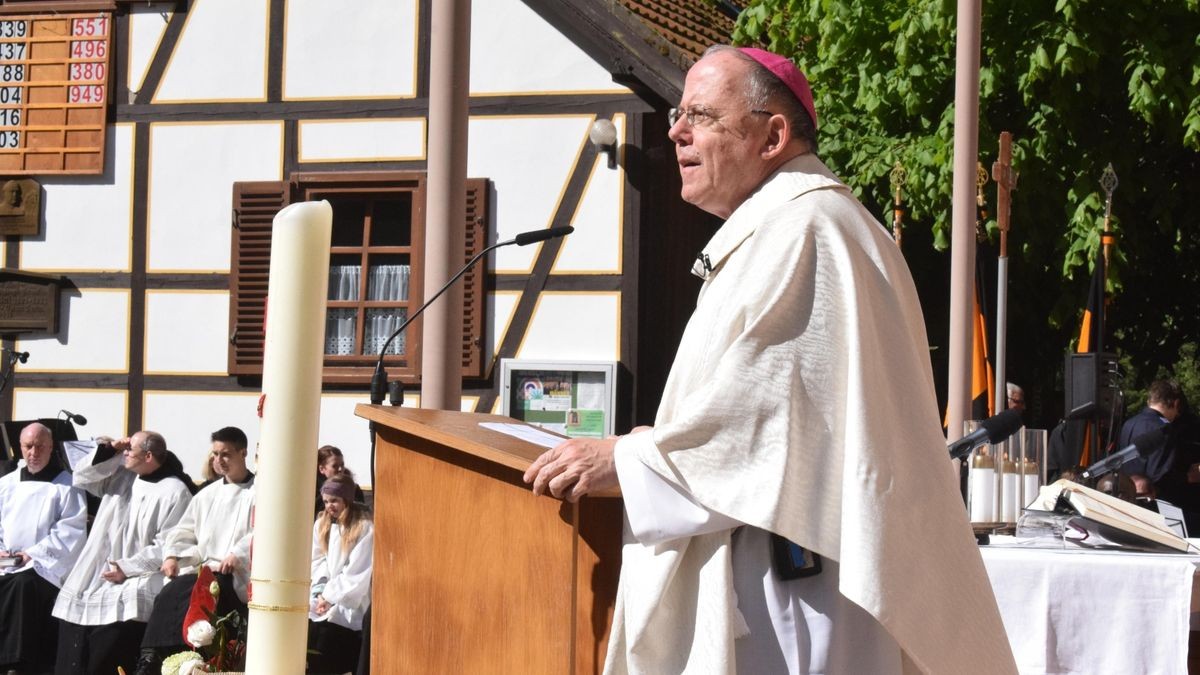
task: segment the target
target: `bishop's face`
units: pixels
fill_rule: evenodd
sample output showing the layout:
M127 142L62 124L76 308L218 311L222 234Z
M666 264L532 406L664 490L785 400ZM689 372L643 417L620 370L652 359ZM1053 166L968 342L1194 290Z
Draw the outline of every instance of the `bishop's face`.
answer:
M745 84L751 65L732 53L718 52L701 59L689 70L678 110L679 114L667 135L674 142L682 182L681 197L686 201L721 218L727 218L759 186L774 167L769 166L762 154L767 141L767 121L772 113L752 109L745 98Z

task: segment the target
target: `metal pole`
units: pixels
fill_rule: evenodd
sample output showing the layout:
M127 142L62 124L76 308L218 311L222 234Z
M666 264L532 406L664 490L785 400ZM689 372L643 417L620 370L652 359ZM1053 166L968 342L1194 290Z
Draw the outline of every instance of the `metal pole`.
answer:
M468 136L468 94L470 50L470 0L438 0L432 3L431 21L427 210L425 234L424 288L439 289L464 262L465 227L466 167ZM448 291L442 302L431 305L423 315L421 407L458 410L461 404L461 347L463 294L461 285Z
M958 0L956 61L953 202L951 257L951 281L948 386L948 440L955 440L961 437L971 394L972 319L976 209L975 198L976 180L981 0Z
M1000 232L1000 244L998 264L996 340L995 411L998 414L1007 408L1006 348L1008 259L1007 252L1008 234L1011 228L1011 190L1015 187L1016 175L1011 166L1011 132L1001 132L999 158L993 165L993 178L997 186L997 222Z

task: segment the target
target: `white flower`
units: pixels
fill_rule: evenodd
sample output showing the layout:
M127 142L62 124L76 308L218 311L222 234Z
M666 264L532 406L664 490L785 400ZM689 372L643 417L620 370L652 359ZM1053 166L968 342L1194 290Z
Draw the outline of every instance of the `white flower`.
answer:
M171 655L164 660L161 669L162 675L184 675L187 673L194 675L199 672L206 672L201 655L193 651L188 651Z
M209 672L203 660L197 659L193 659L180 665L179 670L179 675L196 675Z
M215 636L215 628L206 620L198 620L189 626L187 632L187 640L192 646L197 648L210 645Z

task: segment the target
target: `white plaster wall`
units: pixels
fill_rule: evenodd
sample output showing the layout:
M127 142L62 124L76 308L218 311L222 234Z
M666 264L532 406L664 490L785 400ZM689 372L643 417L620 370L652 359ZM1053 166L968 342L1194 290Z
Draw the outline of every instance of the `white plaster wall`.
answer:
M106 167L103 176L44 177L41 182L44 188L42 233L37 237L22 237L20 247L20 267L26 270L43 272L60 271L128 271L131 266L132 195L134 140L132 124L120 124L107 129Z
M60 298L59 331L57 335L33 333L23 336L16 341L16 350L31 352L27 364L17 366L17 372L123 373L128 371L130 308L130 295L128 290L120 289L84 289L63 292Z
M18 387L13 390L13 420L29 419L59 416L59 412L64 409L86 418L87 425L75 425L77 437L84 439L105 435L115 438L126 437L130 431L126 429L128 406L128 392L119 390L55 388L30 388Z
M326 0L289 0L287 4L283 91L284 99L414 97L416 93L416 64L418 15L416 0L357 1L350 7L345 3Z
M549 227L562 196L571 171L583 147L592 116L588 115L504 116L471 118L469 127L468 177L489 177L493 183L492 208L496 216L497 240L508 239L519 233ZM540 244L521 247L511 246L498 249L495 254L495 270L505 272L530 271Z
M564 292L546 291L541 294L525 338L515 358L528 359L554 359L620 361L620 294L616 292Z
M146 294L145 374L190 374L226 375L227 371L229 323L229 292L223 291L148 290Z
M150 157L148 261L148 271L225 272L229 270L232 193L232 183L239 181L281 180L283 123L273 122L152 124L150 132Z
M298 126L299 131L298 152L300 162L356 161L396 161L425 159L425 147L426 127L424 117L420 119L299 121Z
M571 222L575 229L564 241L552 273L621 273L621 245L623 226L623 196L624 172L619 161L616 168L609 169L606 155L600 154L596 157L585 189ZM618 145L623 147L625 134L625 117L619 114L614 121L617 131Z
M613 82L611 74L520 0L488 0L472 4L470 83L471 95L526 94L545 92L598 92L629 93L628 89Z
M170 3L147 3L129 5L128 58L128 77L130 89L136 92L140 90L151 62L173 13L174 5Z
M173 392L148 390L143 397L143 427L163 434L170 450L180 457L187 472L196 480L201 480L201 471L211 445L211 432L226 426L234 426L243 430L249 439L248 456L251 467L255 466L255 447L260 435L260 423L257 413L258 392Z
M494 359L510 326L513 314L521 295L520 291L498 291L488 296L490 306L486 309L492 321L491 329L487 331L487 338L490 342L485 350L490 360Z
M268 21L270 0L191 0L185 25L153 101L158 102L223 101L261 101L266 99Z

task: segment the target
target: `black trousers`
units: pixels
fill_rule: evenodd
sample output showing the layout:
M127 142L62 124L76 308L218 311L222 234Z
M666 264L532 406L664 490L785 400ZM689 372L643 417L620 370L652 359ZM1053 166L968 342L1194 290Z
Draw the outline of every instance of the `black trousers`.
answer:
M61 620L55 671L56 675L108 675L116 672L119 666L129 673L134 672L139 654L141 641L147 625L143 622L128 621L96 626L85 626Z
M0 576L0 612L3 628L0 632L0 673L12 668L20 672L42 673L49 672L54 666L59 622L51 614L59 589L30 569L22 572Z
M337 674L355 671L358 662L361 646L362 633L325 621L309 621L308 647L309 651L307 672L314 674Z
M169 581L155 599L147 629L141 643L141 648L156 648L169 654L188 649L183 640L184 629L183 624L189 605L197 574L178 575ZM235 592L232 575L218 573L214 575L220 588L220 592L215 613L218 617L226 615L229 611L237 610L245 620L248 611L246 604L241 602Z

